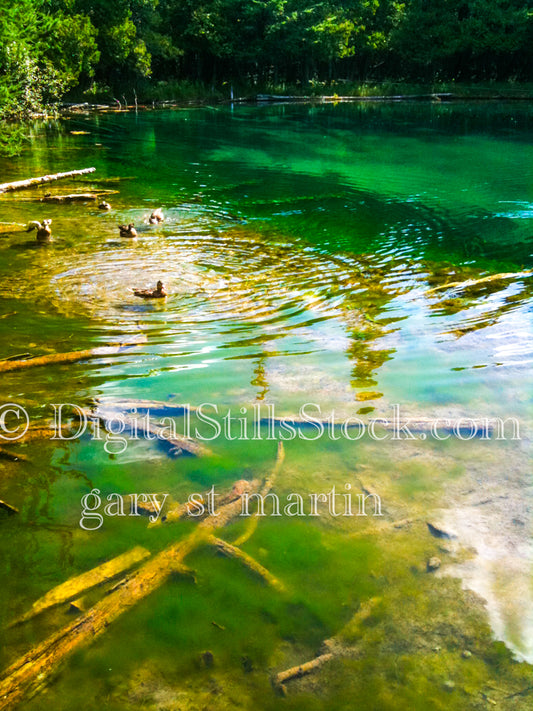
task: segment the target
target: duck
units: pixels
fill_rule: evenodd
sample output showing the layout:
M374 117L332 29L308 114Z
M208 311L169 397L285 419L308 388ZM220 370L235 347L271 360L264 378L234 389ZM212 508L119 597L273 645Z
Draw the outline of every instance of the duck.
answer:
M35 230L37 230L36 238L38 243L49 243L53 241L51 233L51 227L52 219L46 219L41 223L37 221L33 221L28 224L27 231L28 232Z
M164 221L164 216L161 208L158 208L152 212L149 219L149 223L152 224L158 224L163 221Z
M161 280L159 280L156 285L156 289L152 290L148 289L144 290L134 290L134 295L143 298L163 298L167 296L167 293L163 284Z
M110 204L106 201L103 201L98 205L99 209L104 210L110 210L112 209Z
M127 225L119 225L120 236L122 237L133 238L137 237L137 232L134 227L134 223L130 223Z

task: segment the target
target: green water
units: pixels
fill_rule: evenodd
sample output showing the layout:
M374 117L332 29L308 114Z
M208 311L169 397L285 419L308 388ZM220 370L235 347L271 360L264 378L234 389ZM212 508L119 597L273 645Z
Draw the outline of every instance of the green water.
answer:
M156 553L193 530L193 521L150 527L146 517L108 518L96 532L80 529L81 497L95 487L107 493L166 492L176 502L212 487L226 493L235 480L266 477L275 462L276 441L252 439L253 406L275 406L276 416L293 414L310 402L326 417L391 417L393 404L413 418L517 418L520 441L449 440L297 439L285 443L286 459L273 489L280 496L338 491L376 491L382 499L384 517L264 517L243 548L285 584L284 594L271 589L237 562L200 548L186 560L196 579L175 576L118 620L90 646L75 651L45 692L22 704L27 709L128 708L179 709L425 709L484 708L487 695L502 708L526 708L528 695L508 697L526 687L532 659L530 430L532 410L532 310L533 109L529 104L511 104L222 107L80 117L33 126L31 140L21 158L2 160L0 182L93 166L95 174L47 186L55 195L94 189L118 191L107 196L113 210L102 213L95 204L41 204L42 188L0 196L0 224L52 218L54 243L37 247L32 234L7 230L0 234L1 357L48 354L132 342L117 353L70 364L4 373L1 402L21 403L35 425L51 418L51 403L87 404L139 399L196 405L210 403L248 421L247 437L214 439L207 458L172 458L155 442L130 442L122 453L86 436L71 442L34 441L15 446L29 461L2 461L1 498L21 510L17 516L2 515L0 621L3 629L53 586L139 544ZM348 639L351 651L304 680L289 682L285 698L272 689L271 674L313 658L324 640L339 634L362 605L374 596L380 600L370 618ZM73 618L63 606L2 634L2 668ZM458 541L448 545L428 534L426 520L441 520L458 532ZM163 301L140 301L131 289L152 287L162 278L170 295ZM117 225L134 221L140 236L135 240L121 239ZM235 542L247 527L241 518L220 534ZM439 556L444 576L426 572L427 559ZM148 225L147 217L161 206L167 219L159 226ZM213 668L199 661L207 649L213 653ZM469 283L504 272L506 278ZM485 609L470 589L489 601ZM89 593L89 605L103 593Z

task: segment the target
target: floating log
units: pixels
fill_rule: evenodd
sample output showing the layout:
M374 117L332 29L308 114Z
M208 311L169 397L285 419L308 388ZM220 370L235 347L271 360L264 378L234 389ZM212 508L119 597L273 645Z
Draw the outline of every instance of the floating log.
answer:
M9 625L12 627L27 621L47 610L75 598L97 586L107 582L130 569L150 556L150 552L143 547L137 546L131 550L102 564L94 569L70 579L51 590L33 604L30 610Z
M126 343L110 346L106 346L83 350L64 353L46 355L22 360L0 361L0 373L14 371L53 364L60 365L71 363L96 357L111 355L121 352L124 348L139 345L141 341L137 342Z
M235 546L215 536L210 536L207 542L211 545L217 548L218 551L224 555L237 559L271 586L281 592L285 590L284 585L262 565L246 553Z
M12 515L20 513L19 512L19 510L15 507L2 500L0 500L0 510L6 511L8 515Z
M95 172L96 168L94 167L84 169L71 171L61 173L53 174L7 183L0 184L0 193L8 192L40 185L61 179L85 174Z
M186 556L199 546L205 544L214 530L223 527L239 515L242 502L238 499L217 510L217 516L211 516L200 523L190 535L167 548L146 562L105 597L67 626L52 635L6 669L0 681L0 711L7 709L18 703L26 696L38 691L66 657L83 644L91 642L106 630L110 624L124 612L132 607L162 585L171 573L180 569ZM278 462L283 453L283 448L278 446Z

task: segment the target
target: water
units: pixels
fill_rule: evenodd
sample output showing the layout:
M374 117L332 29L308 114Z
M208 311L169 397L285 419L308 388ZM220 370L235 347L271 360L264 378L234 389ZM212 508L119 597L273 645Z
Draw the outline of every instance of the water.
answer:
M325 417L390 417L396 404L406 418L517 418L521 440L374 440L369 437L289 441L275 490L282 499L290 492L308 493L373 490L382 498L384 517L266 517L243 548L284 582L289 592L279 596L234 562L202 549L187 560L197 579L172 579L116 622L93 646L74 653L58 681L26 707L72 709L94 693L112 708L278 708L269 674L313 658L323 640L338 634L367 599L382 600L351 654L308 680L288 684L287 708L361 708L400 709L474 707L476 697L491 683L512 693L526 684L527 665L512 660L532 660L530 455L532 331L532 109L528 104L370 105L222 107L80 117L33 126L31 142L21 158L2 162L2 181L93 166L95 174L45 188L56 194L92 189L109 190L112 212L100 212L94 203L58 205L37 202L44 189L6 194L0 200L0 224L51 218L55 243L38 248L26 232L1 234L0 276L2 355L45 354L136 341L118 353L76 363L3 374L3 401L24 404L34 423L51 416L50 404L142 399L217 406L219 422L228 409L234 418L231 441L222 436L209 443L213 455L203 459L171 459L155 442L129 442L126 450L84 437L71 442L35 441L19 447L29 462L4 462L1 498L19 507L20 515L1 520L3 576L1 616L5 626L51 587L139 544L155 553L187 533L194 524L184 523L147 528L147 518L106 519L101 529L89 533L79 527L81 497L97 486L103 493L168 492L175 502L214 486L223 493L238 479L265 476L274 464L275 441L251 441L254 407L274 406L277 415L295 414L307 402ZM5 633L3 667L71 618L60 608ZM428 534L425 520L439 520L459 535L448 547ZM143 301L133 295L132 288L151 288L162 278L170 295L163 301ZM138 240L120 239L118 224L135 222ZM160 227L148 225L149 212L161 205L166 218ZM438 576L425 572L426 560L435 554L443 560ZM241 519L222 535L235 541L246 526ZM215 667L206 669L199 660L207 648L214 654ZM486 607L461 590L461 584L483 596ZM469 647L474 655L469 669L460 653ZM412 523L396 530L392 523L406 518Z

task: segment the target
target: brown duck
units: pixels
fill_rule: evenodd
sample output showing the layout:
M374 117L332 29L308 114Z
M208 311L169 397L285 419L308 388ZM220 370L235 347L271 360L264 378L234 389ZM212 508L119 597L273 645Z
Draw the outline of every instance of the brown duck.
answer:
M134 227L134 223L130 223L127 225L120 225L119 228L120 236L127 238L133 238L137 237L137 232Z
M33 230L37 230L36 238L38 243L49 243L53 241L51 231L51 227L52 219L46 219L41 223L37 221L33 221L28 224L27 233Z
M167 296L167 293L163 284L161 280L159 280L156 285L156 289L152 290L134 290L134 295L143 298L163 298Z

